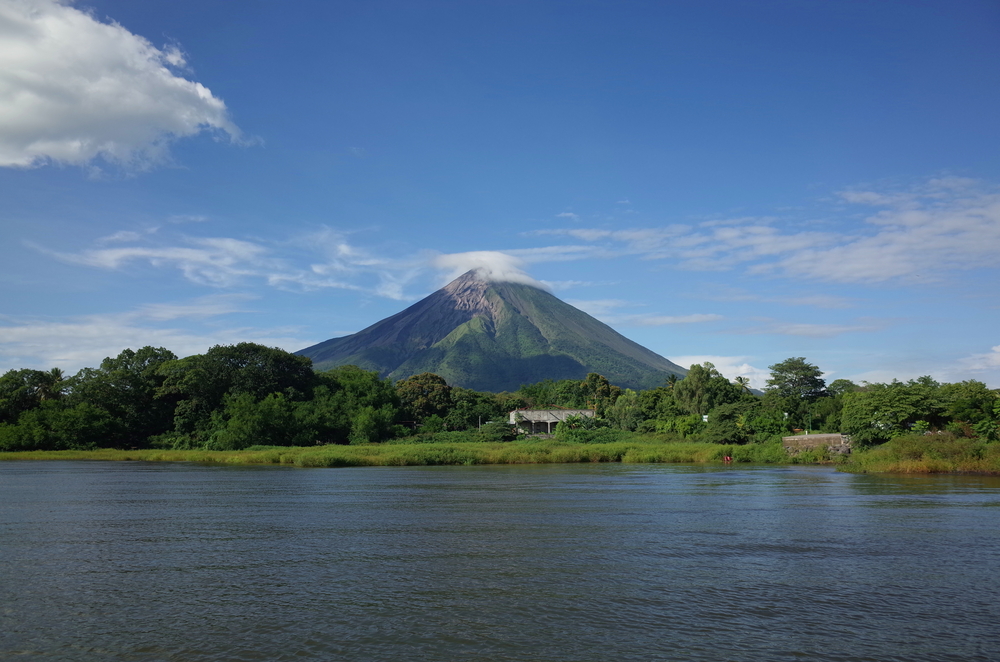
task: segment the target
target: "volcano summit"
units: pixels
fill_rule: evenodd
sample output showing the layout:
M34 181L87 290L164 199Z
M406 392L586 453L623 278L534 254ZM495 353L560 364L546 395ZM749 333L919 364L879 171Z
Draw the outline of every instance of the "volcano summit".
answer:
M357 333L345 337L330 339L295 353L311 358L319 371L350 363L396 380L425 372L435 372L452 385L483 391L515 390L521 385L547 379L583 379L589 371L603 374L612 384L632 388L649 388L661 385L670 374L682 376L688 371L630 340L598 320L537 287L525 283L488 280L480 271L472 270L408 308Z

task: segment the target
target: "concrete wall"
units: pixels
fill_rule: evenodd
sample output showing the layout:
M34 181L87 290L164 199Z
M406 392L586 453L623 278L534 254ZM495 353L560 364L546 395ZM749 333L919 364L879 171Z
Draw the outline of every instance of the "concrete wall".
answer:
M807 450L817 450L826 451L832 454L846 454L851 452L850 436L838 434L809 434L791 436L782 438L782 445L789 454L794 455Z

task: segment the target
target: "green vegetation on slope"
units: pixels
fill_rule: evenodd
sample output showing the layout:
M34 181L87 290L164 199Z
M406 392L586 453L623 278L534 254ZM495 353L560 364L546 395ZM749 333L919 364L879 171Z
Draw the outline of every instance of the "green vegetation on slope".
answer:
M608 326L541 289L524 284L500 282L484 282L470 272L403 311L350 336L328 340L298 353L312 358L319 370L352 363L397 381L424 372L439 374L453 384L478 390L499 391L516 389L520 384L546 379L583 379L589 372L598 372L620 385L635 388L650 388L659 385L671 374L683 375L684 369L619 334Z

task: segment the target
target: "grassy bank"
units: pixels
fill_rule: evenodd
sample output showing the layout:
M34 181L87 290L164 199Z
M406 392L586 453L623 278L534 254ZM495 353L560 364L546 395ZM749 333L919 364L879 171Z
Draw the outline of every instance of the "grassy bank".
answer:
M551 439L491 443L467 441L438 441L427 443L391 443L353 446L257 447L240 451L146 450L41 451L0 453L0 460L89 460L190 462L241 465L279 465L303 467L413 466L570 463L594 462L722 464L726 455L730 456L734 464L829 464L835 461L821 453L809 452L790 458L778 443L737 446L661 440L647 435L632 435L623 440L607 443L574 443ZM898 438L875 448L859 450L835 463L839 470L862 473L968 473L1000 475L1000 445L946 436L914 436Z
M775 463L809 462L818 458L788 458L778 445L728 446L704 443L669 442L637 435L624 441L585 444L546 440L487 443L479 442L399 443L352 446L272 447L233 451L98 450L90 451L44 451L0 453L0 460L50 460L177 461L228 464L286 465L304 467L401 466L517 464L604 462L643 463L722 463L725 456L730 455L734 462Z
M950 435L909 435L894 439L884 444L869 449L855 451L847 462L840 466L841 470L859 473L895 473L918 474L945 473L968 473L992 475L1000 475L1000 444L983 442L978 440L957 438Z

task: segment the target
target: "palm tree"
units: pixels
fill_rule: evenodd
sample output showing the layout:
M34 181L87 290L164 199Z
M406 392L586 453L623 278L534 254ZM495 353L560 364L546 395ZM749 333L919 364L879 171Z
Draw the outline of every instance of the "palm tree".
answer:
M38 377L38 383L36 388L36 392L40 401L60 399L67 385L65 379L64 373L60 368L56 367L49 371L40 373Z
M749 385L750 381L748 377L742 376L738 376L734 378L734 384L744 389L747 393L751 393Z

